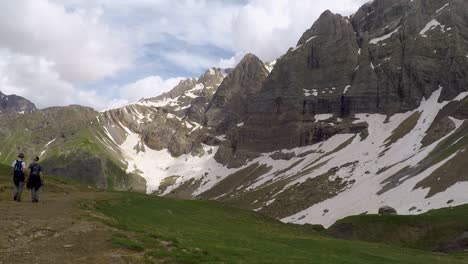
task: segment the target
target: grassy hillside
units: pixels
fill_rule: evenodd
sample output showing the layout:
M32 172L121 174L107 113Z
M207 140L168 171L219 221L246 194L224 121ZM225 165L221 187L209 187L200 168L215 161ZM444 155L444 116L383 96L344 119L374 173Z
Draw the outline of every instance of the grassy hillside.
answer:
M390 215L383 216L375 215L369 215L351 216L339 221L328 229L328 233L333 236L343 238L355 240L362 240L374 242L379 242L392 245L429 250L433 250L437 248L439 244L453 240L464 232L468 230L468 205L461 206L430 211L424 214L412 216Z
M385 263L468 263L466 259L386 245L363 242L338 240L324 237L317 233L312 226L287 225L257 213L229 207L215 202L174 200L137 194L122 193L118 199L98 202L97 209L112 219L105 222L125 232L131 232L135 235L116 235L113 240L115 245L135 250L143 254L146 263L193 263Z
M41 155L41 162L47 174L61 176L77 180L85 184L115 190L124 190L145 191L146 185L144 179L136 175L128 175L125 170L126 165L122 160L120 151L106 135L96 119L98 113L90 108L75 106L50 108L23 115L0 115L0 121L3 125L0 129L0 162L7 165L11 163L19 152L24 152L27 156L26 161L30 162L32 157Z

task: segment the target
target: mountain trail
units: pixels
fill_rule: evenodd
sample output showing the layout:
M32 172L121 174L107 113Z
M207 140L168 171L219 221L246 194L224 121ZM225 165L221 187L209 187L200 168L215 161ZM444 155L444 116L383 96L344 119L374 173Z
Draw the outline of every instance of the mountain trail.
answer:
M55 186L47 186L41 193L40 202L36 204L31 202L29 190L23 193L23 201L19 203L13 201L8 189L0 187L0 264L21 263L46 263L50 264L57 263L129 263L130 255L135 254L113 246L111 240L115 230L97 220L99 214L89 207L83 206L83 201L111 198L112 194L101 192L70 190Z

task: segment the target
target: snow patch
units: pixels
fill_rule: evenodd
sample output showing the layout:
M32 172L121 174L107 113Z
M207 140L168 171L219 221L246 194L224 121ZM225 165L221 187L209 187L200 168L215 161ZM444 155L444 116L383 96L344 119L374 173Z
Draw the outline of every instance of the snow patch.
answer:
M351 87L351 85L347 85L344 89L343 94L346 94L348 92Z
M313 36L309 38L304 42L307 43L316 38L318 36Z
M307 90L309 89L304 89L303 88L304 96L309 97L309 96L313 96L317 97L318 96L318 92L317 89L313 89Z
M44 146L42 151L39 156L40 157L41 157L45 154L48 147L49 146L54 142L56 141L56 138L54 138L54 139L50 141Z
M440 29L444 34L445 32L445 26L443 25L435 19L432 20L426 24L426 26L421 30L419 34L424 37L428 37L426 34L427 32L432 30L438 27L440 27Z
M269 73L271 73L275 66L277 62L277 60L274 60L274 61L267 63L264 64L265 67Z
M126 140L120 146L124 153L127 164L127 173L138 173L147 180L147 192L150 193L157 191L162 180L171 176L179 176L176 183L179 183L193 178L201 180L201 186L195 195L200 193L212 187L216 179L230 174L233 170L226 167L216 162L214 156L217 151L218 147L214 147L203 145L204 154L200 156L193 156L190 154L181 155L180 157L172 157L168 150L165 149L160 151L154 150L144 145L139 135L135 133L123 126L127 136ZM176 186L171 186L166 189L165 193L170 192Z
M316 115L315 116L315 120L316 122L321 121L327 120L332 118L333 116L333 114L318 114Z
M444 9L449 6L449 3L446 3L446 4L437 10L436 13L438 13L442 11Z
M375 45L382 41L384 41L389 38L394 34L398 32L400 28L401 27L397 27L395 30L381 37L375 38L369 41L370 44L374 44Z
M421 189L413 190L415 185L451 159L455 154L427 169L414 177L403 179L389 190L378 196L377 192L383 188L382 182L406 167L413 167L429 155L439 143L451 135L460 127L463 122L459 120L452 120L455 124L456 128L446 136L428 146L423 147L421 142L439 111L450 101L438 102L442 90L441 86L427 99L423 99L420 106L413 111L394 115L387 120L386 116L378 114L359 114L354 117L358 119L355 123L364 122L368 123L368 135L366 139L362 140L357 136L349 146L326 157L326 164L306 175L289 183L285 188L302 183L308 179L320 176L334 168L339 168L333 177L338 177L353 183L349 185L334 197L313 205L307 209L281 220L285 222L321 224L328 228L337 220L350 215L356 215L365 212L376 213L380 206L389 205L395 208L402 214L415 214L408 209L415 205L424 212L431 209L446 206L447 197L453 200L454 196L460 204L468 202L468 193L461 191L460 184L450 187L462 192L453 193L448 190L426 199L428 189ZM414 129L404 136L389 146L385 145L386 140L399 125L410 116L417 112L421 114ZM323 209L331 210L328 214L323 215ZM354 164L350 167L340 167L344 164ZM380 171L383 167L387 170Z

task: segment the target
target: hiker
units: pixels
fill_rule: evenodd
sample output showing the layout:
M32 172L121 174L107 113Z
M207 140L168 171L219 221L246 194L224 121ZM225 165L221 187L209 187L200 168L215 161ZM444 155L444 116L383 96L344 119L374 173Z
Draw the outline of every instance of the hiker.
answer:
M33 203L37 203L39 202L39 198L38 193L40 188L43 184L41 177L41 175L42 167L38 164L39 160L39 157L35 156L33 163L32 162L29 166L29 176L27 184L27 188L30 189L31 193L32 201Z
M14 201L20 202L21 200L21 195L23 190L25 178L26 164L24 161L25 155L22 153L20 153L17 158L12 165L13 169L14 195Z

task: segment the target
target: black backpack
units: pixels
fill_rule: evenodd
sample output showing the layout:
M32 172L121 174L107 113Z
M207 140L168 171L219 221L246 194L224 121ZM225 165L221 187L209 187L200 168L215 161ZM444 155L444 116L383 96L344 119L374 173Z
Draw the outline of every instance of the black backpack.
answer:
M23 161L16 160L16 162L14 168L14 180L15 182L19 182L24 181L25 176L24 178L23 165Z
M31 175L36 176L40 176L42 169L40 165L36 163L30 166L31 174Z

